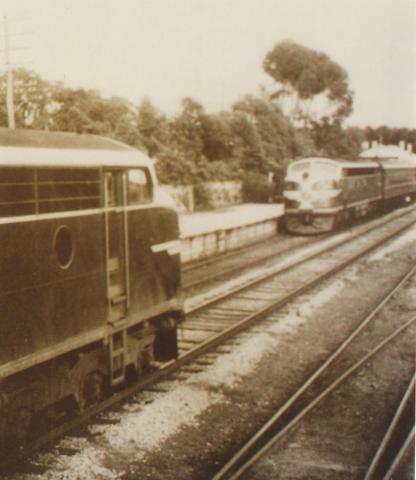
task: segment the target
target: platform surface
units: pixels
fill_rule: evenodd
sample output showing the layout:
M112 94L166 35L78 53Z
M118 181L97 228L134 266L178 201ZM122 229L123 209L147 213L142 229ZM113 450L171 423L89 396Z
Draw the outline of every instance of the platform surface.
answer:
M220 230L226 230L277 218L283 215L283 204L257 204L245 203L226 207L211 211L180 214L179 221L181 236L183 238L195 236Z

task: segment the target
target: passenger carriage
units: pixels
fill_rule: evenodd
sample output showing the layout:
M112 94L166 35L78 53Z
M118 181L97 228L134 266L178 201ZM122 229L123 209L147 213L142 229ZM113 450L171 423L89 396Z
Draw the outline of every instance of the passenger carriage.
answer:
M157 183L152 162L142 153L123 144L100 137L74 134L0 129L0 443L8 438L13 430L19 439L35 414L50 409L74 407L82 409L99 400L105 390L124 382L128 375L139 375L151 366L153 360L167 360L177 356L177 326L183 316L180 283L179 229L176 211L157 202Z
M400 202L403 198L407 198L410 200L415 200L416 196L416 160L409 159L408 161L384 160L380 160L380 164L382 165L383 179L383 198L385 202Z

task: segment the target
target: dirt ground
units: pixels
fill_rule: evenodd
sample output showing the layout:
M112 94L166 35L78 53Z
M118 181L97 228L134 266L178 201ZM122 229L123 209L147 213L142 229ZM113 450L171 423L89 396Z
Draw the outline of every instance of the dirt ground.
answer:
M224 355L209 355L212 363L201 372L188 375L185 381L166 382L167 393L147 392L140 394L120 411L106 416L121 418L119 424L94 427L95 442L93 446L83 438L66 438L59 447L67 447L72 453L55 455L51 452L35 460L43 472L14 475L13 480L44 479L100 479L202 480L210 478L239 446L264 423L273 412L311 372L315 370L381 297L416 260L416 227L400 239L394 241L380 252L364 259L357 265L342 272L319 288L288 306L282 312L271 315L266 322L241 335ZM370 426L355 431L348 419L356 416L359 425L378 414L383 425L414 370L414 328L410 328L400 348L393 351L394 361L381 360L380 370L386 372L375 380L365 373L357 378L354 390L370 396L375 412L370 415L365 411L351 411L340 402L346 394L341 391L316 414L328 418L337 415L339 423L334 433L341 444L346 446L338 450L334 458L322 459L315 447L323 443L322 428L296 431L309 441L308 450L301 441L292 440L282 455L295 454L286 458L286 465L302 465L301 469L282 469L281 459L268 474L268 479L311 478L356 478L368 456L368 452L377 443L379 433ZM396 302L396 309L416 310L415 280ZM316 462L329 465L326 477L311 477ZM367 452L356 457L345 457L345 452L357 451L357 437L360 450Z
M414 373L414 342L416 327L412 326L370 360L356 373L349 378L305 419L288 439L277 444L260 463L251 469L243 478L249 480L292 479L324 480L363 479L367 470L407 386ZM370 344L375 341L380 341L394 329L409 320L416 312L416 277L413 277L382 311L369 329L369 333L360 339L359 345L351 348L353 358L361 358L371 349ZM407 465L413 468L401 472L396 478L403 480L414 478L413 466L415 457L407 459Z

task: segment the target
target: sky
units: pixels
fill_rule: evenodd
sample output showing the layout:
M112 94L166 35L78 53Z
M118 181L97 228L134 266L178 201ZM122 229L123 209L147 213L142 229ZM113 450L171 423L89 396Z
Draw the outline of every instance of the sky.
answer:
M262 63L266 54L280 41L290 39L302 45L324 53L348 71L351 89L355 92L353 113L348 121L349 125L366 125L416 128L416 0L35 0L0 0L0 18L3 31L5 15L8 23L11 62L35 71L48 81L63 81L68 87L98 89L103 96L119 95L136 104L146 97L159 109L171 116L180 110L180 99L190 97L200 102L209 113L226 109L246 94L258 95L261 86L271 86L272 80L262 71ZM0 46L0 68L4 71L4 45Z

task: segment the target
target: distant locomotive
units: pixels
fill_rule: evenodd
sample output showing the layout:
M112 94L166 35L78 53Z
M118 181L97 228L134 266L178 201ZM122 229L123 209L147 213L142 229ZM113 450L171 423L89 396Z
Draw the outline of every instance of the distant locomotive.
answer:
M142 153L123 144L97 136L60 133L0 129L0 447L10 441L21 442L34 418L49 412L75 408L81 410L99 401L104 391L124 382L129 375L140 375L156 360L168 360L177 356L177 326L183 316L180 282L179 230L176 211L156 202L156 180L152 162Z
M324 158L306 158L289 164L284 184L285 224L289 232L305 234L328 232L351 218L364 216L386 204L392 204L416 199L416 163L395 160L363 161L341 161Z

